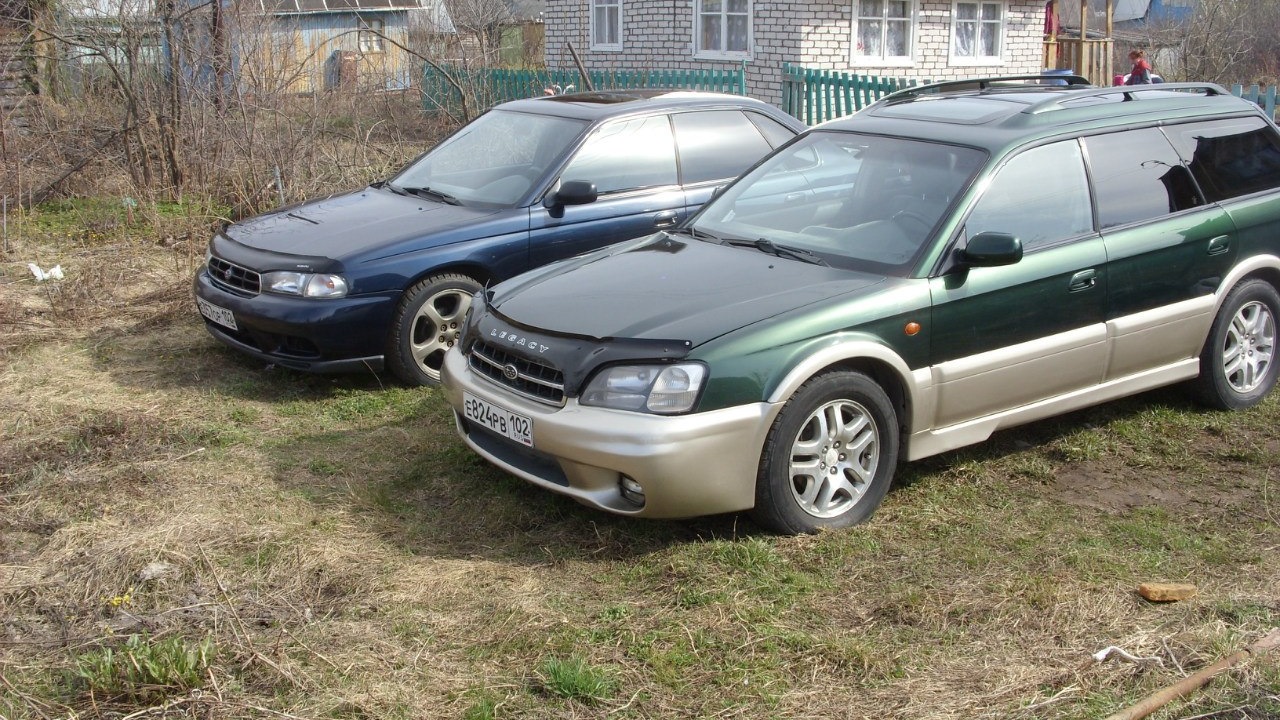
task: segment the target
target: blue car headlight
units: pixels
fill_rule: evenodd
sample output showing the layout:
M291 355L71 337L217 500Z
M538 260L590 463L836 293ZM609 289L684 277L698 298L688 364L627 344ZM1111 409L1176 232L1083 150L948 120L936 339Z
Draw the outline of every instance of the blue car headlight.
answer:
M348 285L341 275L304 273L288 271L274 271L261 274L261 289L274 293L295 295L313 298L341 298L347 295Z

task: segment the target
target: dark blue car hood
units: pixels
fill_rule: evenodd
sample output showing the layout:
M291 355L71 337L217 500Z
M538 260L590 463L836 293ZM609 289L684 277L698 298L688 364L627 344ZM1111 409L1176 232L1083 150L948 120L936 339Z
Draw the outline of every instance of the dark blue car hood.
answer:
M695 346L750 324L882 282L883 276L805 263L746 248L729 247L681 237L657 235L643 241L628 243L529 273L494 287L489 303L498 316L522 328L564 335L601 339L678 340Z
M252 249L291 255L329 258L337 260L392 254L408 241L419 247L471 239L478 233L492 233L492 228L479 228L483 220L498 213L516 213L512 210L458 206L412 196L403 196L382 188L373 187L281 208L231 225L223 232L231 239Z

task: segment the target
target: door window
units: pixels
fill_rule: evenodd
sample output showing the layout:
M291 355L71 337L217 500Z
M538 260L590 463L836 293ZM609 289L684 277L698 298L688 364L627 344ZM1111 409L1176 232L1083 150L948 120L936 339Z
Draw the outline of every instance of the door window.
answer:
M755 125L738 110L677 113L673 117L680 160L682 182L686 185L733 178L770 151L770 147Z
M562 174L562 180L580 180L595 183L598 192L604 194L645 188L676 185L678 181L676 165L675 145L669 118L665 114L651 117L630 119L607 124L595 131Z
M1020 239L1026 251L1092 232L1093 228L1091 206L1082 156L1078 143L1073 140L1033 148L1014 157L999 169L966 221L966 232L970 237L985 231L1008 233Z
M1089 164L1097 195L1099 223L1102 229L1161 217L1202 204L1188 171L1162 132L1154 127L1086 138L1084 142L1089 155Z

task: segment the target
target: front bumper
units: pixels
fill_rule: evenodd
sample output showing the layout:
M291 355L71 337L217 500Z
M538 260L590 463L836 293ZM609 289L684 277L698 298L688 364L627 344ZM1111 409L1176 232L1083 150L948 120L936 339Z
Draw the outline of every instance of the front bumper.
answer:
M231 312L238 328L233 330L203 317L207 331L217 340L238 351L279 366L307 372L333 373L383 369L384 353L397 296L393 294L368 295L329 300L306 299L264 293L248 296L228 291L212 282L204 267L196 273L193 286L195 296Z
M588 506L619 514L656 518L681 518L738 511L753 508L758 464L765 437L778 406L762 402L689 415L662 416L582 406L572 397L562 409L531 401L500 388L482 376L472 373L463 354L456 348L447 353L442 370L443 391L454 412L459 433L471 448L494 464L542 488L568 496ZM464 392L533 419L532 449L501 437L462 417ZM637 507L622 496L619 482L624 474L644 488L645 506Z

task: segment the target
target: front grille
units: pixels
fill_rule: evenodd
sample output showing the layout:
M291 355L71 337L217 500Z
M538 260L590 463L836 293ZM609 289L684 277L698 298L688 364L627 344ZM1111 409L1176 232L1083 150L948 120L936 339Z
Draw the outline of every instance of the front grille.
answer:
M563 374L554 367L515 355L499 347L478 340L472 348L469 363L472 370L509 389L528 398L549 404L562 405L564 400ZM514 368L515 378L508 377L507 367Z
M256 295L260 292L260 277L258 273L217 257L210 257L208 264L208 275L214 283L225 288Z

